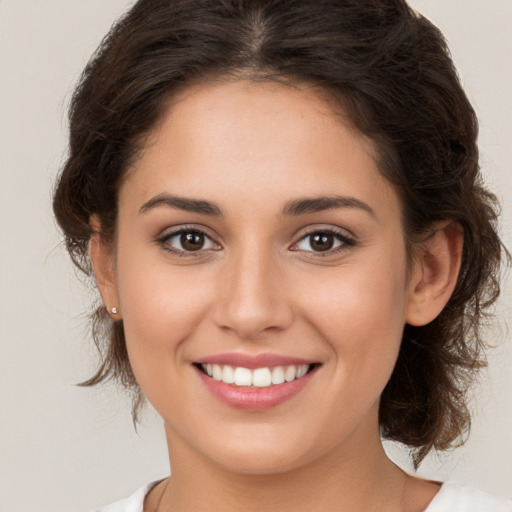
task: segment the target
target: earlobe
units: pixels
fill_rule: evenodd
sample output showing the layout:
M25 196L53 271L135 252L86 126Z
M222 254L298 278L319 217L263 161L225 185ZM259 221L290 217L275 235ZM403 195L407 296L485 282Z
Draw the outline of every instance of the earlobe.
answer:
M444 307L453 293L457 280L461 264L463 241L463 231L461 226L454 222L444 222L433 226L432 234L424 241L418 244L415 250L415 259L412 274L409 283L409 293L406 314L406 322L411 325L418 326L426 325L437 317Z
M114 319L119 319L119 302L114 267L114 263L112 249L105 241L101 234L101 224L97 216L91 216L90 223L93 233L91 237L89 246L90 258L95 279L101 296L108 312Z

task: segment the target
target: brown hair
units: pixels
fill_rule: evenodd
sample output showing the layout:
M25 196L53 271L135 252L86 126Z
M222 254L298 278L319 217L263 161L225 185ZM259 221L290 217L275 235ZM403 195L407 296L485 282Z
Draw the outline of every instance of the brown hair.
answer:
M460 223L464 232L462 266L455 291L441 314L432 323L421 327L405 326L400 354L393 374L381 397L380 422L383 436L409 445L417 465L431 449L443 450L461 442L471 423L467 407L467 388L484 362L482 341L479 329L482 317L499 294L497 279L503 248L496 231L497 208L494 196L483 188L479 172L476 116L461 87L442 34L427 20L413 11L401 0L139 0L108 34L85 69L70 107L70 153L55 190L54 211L74 263L90 276L91 272L87 251L92 232L88 221L93 213L101 220L103 238L113 240L117 213L117 194L122 180L145 137L162 115L168 99L183 87L204 80L239 76L313 85L336 100L355 127L374 141L378 151L380 171L395 185L403 201L405 235L410 245L436 221L450 219ZM93 315L93 335L103 359L98 370L86 386L114 378L134 393L134 418L143 400L128 360L122 321L111 322L103 305Z

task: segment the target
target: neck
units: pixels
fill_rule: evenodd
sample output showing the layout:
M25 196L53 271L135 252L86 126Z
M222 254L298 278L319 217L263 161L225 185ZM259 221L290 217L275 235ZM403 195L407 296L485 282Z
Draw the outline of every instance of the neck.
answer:
M378 435L372 437L370 443L367 438L362 451L359 444L335 447L328 453L310 462L280 473L264 474L242 474L228 470L203 457L168 432L172 472L172 477L162 491L158 512L213 511L233 512L246 511L277 510L281 512L321 510L348 510L352 512L395 511L403 509L402 502L408 477L387 458Z

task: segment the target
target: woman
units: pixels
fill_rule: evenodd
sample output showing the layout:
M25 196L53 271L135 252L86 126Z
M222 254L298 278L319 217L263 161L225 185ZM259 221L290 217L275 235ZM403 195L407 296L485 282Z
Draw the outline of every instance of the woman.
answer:
M495 228L495 199L482 185L478 171L477 120L458 80L440 32L401 0L335 1L223 0L139 1L112 30L85 71L71 106L70 153L55 192L54 209L74 262L87 273L93 272L103 301L94 318L94 334L104 359L88 386L114 378L133 393L135 419L146 396L164 420L173 477L149 485L125 501L102 510L187 511L216 510L421 511L512 510L510 501L448 484L422 480L402 471L385 456L381 437L409 445L416 466L432 449L445 450L462 442L469 426L465 391L483 363L479 321L498 294L497 275L503 250Z

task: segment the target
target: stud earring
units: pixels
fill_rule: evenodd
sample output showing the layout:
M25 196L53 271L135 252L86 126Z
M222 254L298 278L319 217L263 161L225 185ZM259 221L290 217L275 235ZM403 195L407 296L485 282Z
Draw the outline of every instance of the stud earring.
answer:
M111 313L115 315L116 313L117 315L118 311L116 307L112 307L110 310Z

